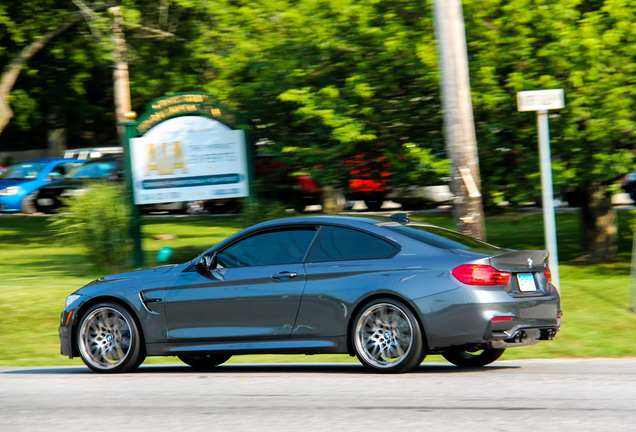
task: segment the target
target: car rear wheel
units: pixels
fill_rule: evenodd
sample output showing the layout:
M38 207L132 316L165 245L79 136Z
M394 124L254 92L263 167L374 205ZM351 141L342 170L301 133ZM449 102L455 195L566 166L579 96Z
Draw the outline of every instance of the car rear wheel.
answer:
M186 364L196 369L207 370L224 363L231 358L231 355L221 354L210 354L208 355L182 356L178 356L179 359Z
M95 305L86 312L80 321L77 336L77 342L81 358L88 367L94 371L105 373L117 373L130 371L138 367L145 358L145 352L142 345L141 336L135 321L129 312L120 305L108 302Z
M505 350L506 349L485 349L478 351L457 351L459 350L448 351L442 354L445 359L456 366L463 367L480 367L492 363L501 357Z
M364 307L357 316L352 327L353 346L357 357L365 367L376 372L385 373L399 373L406 372L418 366L425 357L422 333L419 325L415 317L407 307L400 302L392 299L383 299L372 302Z

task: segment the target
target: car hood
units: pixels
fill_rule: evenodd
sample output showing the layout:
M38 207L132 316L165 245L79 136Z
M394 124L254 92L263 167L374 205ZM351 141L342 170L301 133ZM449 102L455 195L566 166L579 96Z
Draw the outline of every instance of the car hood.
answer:
M122 295L126 292L133 291L139 291L152 288L162 288L166 286L173 276L189 266L189 264L172 265L111 275L99 278L89 283L76 292L89 297L106 293L112 295Z

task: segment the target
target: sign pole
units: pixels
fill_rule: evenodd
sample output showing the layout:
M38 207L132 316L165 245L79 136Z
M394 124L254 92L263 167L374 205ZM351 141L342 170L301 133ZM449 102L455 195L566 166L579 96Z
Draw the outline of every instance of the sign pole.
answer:
M551 164L551 156L548 119L548 110L537 111L537 123L539 139L540 166L541 172L542 196L544 228L545 239L547 248L550 253L549 258L549 266L551 271L552 283L560 291L560 284L558 260L558 250L557 245L555 213L554 208L552 171Z
M141 219L139 210L135 203L134 196L130 140L136 136L138 123L132 120L123 124L125 129L125 133L123 137L124 159L125 169L124 173L125 177L126 192L131 210L131 236L133 243L133 257L132 255L133 268L141 268L143 265L143 253L141 235ZM132 114L130 118L135 118Z
M527 91L517 92L517 99L518 111L536 111L540 160L544 230L546 248L549 252L549 259L548 263L551 271L552 283L560 294L560 283L558 259L557 234L554 207L554 201L549 130L548 119L548 110L565 108L563 89L546 90Z

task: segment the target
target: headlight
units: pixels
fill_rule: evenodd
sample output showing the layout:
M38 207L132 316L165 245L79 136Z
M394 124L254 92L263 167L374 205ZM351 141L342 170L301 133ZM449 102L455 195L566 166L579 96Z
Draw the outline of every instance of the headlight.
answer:
M0 189L0 196L13 196L18 194L20 189L20 187L16 186L11 186L11 187Z
M65 307L67 307L81 297L81 295L75 294L71 294L73 295L69 295L66 299Z

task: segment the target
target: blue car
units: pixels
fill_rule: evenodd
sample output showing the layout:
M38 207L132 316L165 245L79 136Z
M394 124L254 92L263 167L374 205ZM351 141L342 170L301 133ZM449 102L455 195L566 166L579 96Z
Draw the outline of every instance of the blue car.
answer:
M84 163L74 159L50 158L42 158L40 159L33 159L21 162L12 166L0 176L0 211L5 212L16 212L35 213L35 208L33 202L35 192L42 186L62 179L75 168Z

